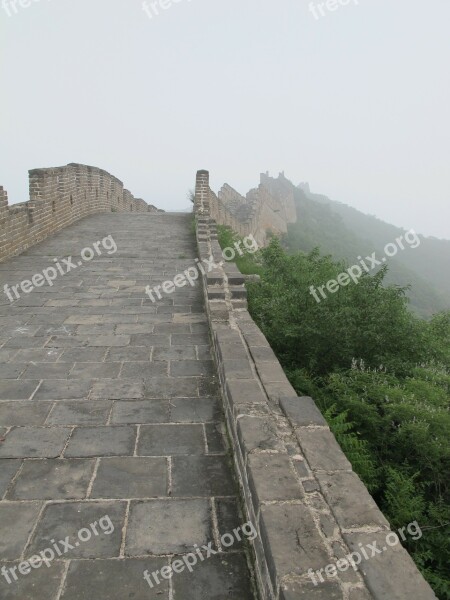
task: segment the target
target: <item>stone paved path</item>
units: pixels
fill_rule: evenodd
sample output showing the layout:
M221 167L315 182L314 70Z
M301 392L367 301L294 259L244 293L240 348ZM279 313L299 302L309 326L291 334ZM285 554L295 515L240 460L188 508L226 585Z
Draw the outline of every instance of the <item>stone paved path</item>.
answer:
M249 600L253 598L243 546L239 542L195 566L191 575L187 570L151 588L144 578L144 570L155 571L192 551L193 544L219 546L219 536L242 525L229 461L200 288L185 287L155 304L144 294L145 285L155 286L194 265L195 251L190 215L109 214L90 217L66 229L18 257L0 265L0 568L0 599L5 600ZM101 255L56 279L54 285L38 287L11 305L3 291L4 284L15 285L54 264L52 259L73 256L75 264L80 258L80 252L111 233L119 250L110 254L100 245ZM35 560L24 562L42 551L57 558L48 567Z

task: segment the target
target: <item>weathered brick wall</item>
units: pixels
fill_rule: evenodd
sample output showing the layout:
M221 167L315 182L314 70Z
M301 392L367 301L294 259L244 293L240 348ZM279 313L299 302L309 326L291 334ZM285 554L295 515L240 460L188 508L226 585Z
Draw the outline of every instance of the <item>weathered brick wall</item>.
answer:
M227 425L247 519L254 523L259 536L252 542L252 553L261 600L408 600L436 600L436 596L400 543L393 545L386 541L394 536L386 519L348 461L312 398L297 396L266 339L247 311L245 278L233 263L226 263L203 275L204 294ZM224 260L217 238L216 221L211 217L218 211L211 201L207 170L197 173L195 207L199 256L204 261L212 255L217 266ZM343 558L355 552L360 552L361 562L356 569L344 567ZM368 550L369 545L383 551L375 554ZM360 548L366 549L367 560ZM322 582L316 573L321 570Z
M121 181L102 169L78 164L69 164L67 166L29 171L30 201L9 206L7 192L0 186L0 261L24 251L53 233L90 214L115 211L157 212L156 208L147 204L144 200L135 198L123 185Z
M268 231L279 235L287 232L287 225L296 221L297 217L294 199L294 185L281 173L277 179L272 178L267 174L262 174L260 184L257 188L250 190L245 198L241 195L228 184L223 185L217 196L212 190L208 191L211 217L215 219L217 223L229 226L241 236L252 234L260 246L266 245Z

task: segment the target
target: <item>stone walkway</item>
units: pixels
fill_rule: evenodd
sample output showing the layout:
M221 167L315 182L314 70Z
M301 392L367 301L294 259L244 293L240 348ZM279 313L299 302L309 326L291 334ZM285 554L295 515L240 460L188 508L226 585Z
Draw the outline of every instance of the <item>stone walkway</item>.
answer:
M220 544L220 536L242 525L231 469L200 287L183 287L154 304L144 293L145 285L155 286L194 265L196 256L190 215L116 214L92 216L58 233L22 255L0 265L0 568L0 599L9 600L253 600L243 543L237 541L227 549ZM77 266L50 285L37 287L11 305L3 291L4 285L14 286L53 265L53 257L66 258L71 254ZM101 255L78 266L81 251L111 234L118 250L110 254L100 245ZM207 544L221 552L195 565L191 574L180 559ZM159 586L153 577L151 586L143 577L171 564L181 572L168 579L159 573ZM49 567L36 558L42 551Z

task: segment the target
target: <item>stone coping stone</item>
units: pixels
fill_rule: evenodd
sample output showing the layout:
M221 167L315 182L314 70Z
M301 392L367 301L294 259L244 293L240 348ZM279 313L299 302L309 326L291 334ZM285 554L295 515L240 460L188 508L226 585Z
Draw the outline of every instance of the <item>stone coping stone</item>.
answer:
M239 441L243 455L245 456L250 453L256 451L272 450L274 451L283 452L284 448L282 441L278 438L275 424L270 417L247 416L243 416L238 419L238 433Z
M302 599L307 600L342 600L344 597L339 585L335 582L326 581L316 586L312 581L310 582L287 582L282 584L280 592L280 600L298 600ZM361 596L360 600L366 598L365 596ZM365 592L361 588L360 592Z
M256 512L263 502L274 501L299 500L303 497L303 493L298 483L293 476L293 472L288 455L284 454L253 454L248 457L247 471L249 480L249 484L253 499L254 507Z
M283 398L280 398L280 405L284 413L294 427L301 426L315 425L322 426L327 426L327 423L323 416L317 407L314 401L311 397L287 397Z
M364 484L354 472L345 472L341 471L330 473L317 473L316 476L320 484L322 492L335 517L339 524L344 529L352 529L366 527L368 526L389 529L389 523L383 515Z
M281 580L288 575L300 575L306 573L309 569L318 570L329 564L331 560L309 510L304 504L283 504L262 505L260 513L260 529L265 549L266 557L271 578L274 589L278 589Z
M352 552L358 552L362 558L361 563L358 567L372 595L375 600L405 600L412 598L419 600L438 600L430 586L421 575L411 557L399 541L395 546L394 532L381 532L379 533L344 533L343 537ZM364 557L361 551L361 544L365 549L368 559ZM377 552L373 556L375 543Z
M336 440L334 436L328 428L312 428L302 427L297 429L297 438L310 466L313 471L351 471L352 467Z

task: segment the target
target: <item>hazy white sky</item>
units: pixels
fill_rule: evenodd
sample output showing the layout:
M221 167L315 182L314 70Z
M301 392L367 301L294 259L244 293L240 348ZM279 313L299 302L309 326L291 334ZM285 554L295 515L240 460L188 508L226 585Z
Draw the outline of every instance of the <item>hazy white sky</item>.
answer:
M309 181L313 192L322 193L393 223L450 240L450 108L449 49L450 2L444 0L351 0L320 17L317 0L194 0L158 0L166 9L151 18L143 11L142 0L16 0L17 15L12 0L4 0L0 8L1 119L0 124L0 183L8 190L11 203L28 200L28 169L78 162L101 167L123 180L132 193L164 209L187 208L186 191L193 187L196 169L210 169L212 187L217 190L225 181L243 193L257 185L260 171L281 172L295 182Z

